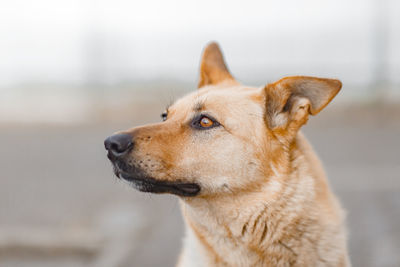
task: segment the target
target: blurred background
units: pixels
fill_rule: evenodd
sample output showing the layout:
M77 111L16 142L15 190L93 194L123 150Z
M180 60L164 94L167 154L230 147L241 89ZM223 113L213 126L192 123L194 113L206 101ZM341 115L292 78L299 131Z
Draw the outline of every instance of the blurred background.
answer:
M342 79L343 90L324 111L310 121L304 130L324 163L332 186L347 211L350 254L353 266L400 266L400 111L400 2L395 0L322 1L318 0L248 1L224 0L218 1L150 0L146 1L106 0L2 0L0 7L0 266L112 266L174 266L180 249L183 232L183 225L176 197L141 194L114 178L103 147L103 139L115 131L145 123L159 121L159 115L169 102L196 88L201 50L208 41L215 40L220 43L231 71L238 80L246 84L260 86L288 75L309 75Z

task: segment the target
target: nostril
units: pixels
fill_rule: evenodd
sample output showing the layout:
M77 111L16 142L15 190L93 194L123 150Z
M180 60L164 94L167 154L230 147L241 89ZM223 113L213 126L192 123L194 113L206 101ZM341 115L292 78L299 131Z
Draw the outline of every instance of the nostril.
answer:
M121 148L120 148L118 144L111 144L111 145L110 149L117 152L123 152Z
M126 144L112 144L111 146L111 150L116 151L114 152L122 153L126 151L131 147L132 143L130 142Z
M120 156L126 153L133 147L133 143L132 136L128 134L116 134L107 138L104 142L105 147L108 151L113 153L116 156Z

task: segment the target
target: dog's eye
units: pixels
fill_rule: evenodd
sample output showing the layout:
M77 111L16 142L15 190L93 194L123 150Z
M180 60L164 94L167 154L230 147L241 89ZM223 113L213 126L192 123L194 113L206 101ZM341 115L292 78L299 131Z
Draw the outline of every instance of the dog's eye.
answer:
M167 119L167 112L163 112L160 116L161 116L163 122L164 121Z
M210 119L206 117L202 117L199 123L201 127L206 128L208 128L212 126L213 125L213 121Z
M213 128L220 125L217 121L209 117L204 115L200 115L192 121L192 125L193 127L201 130Z

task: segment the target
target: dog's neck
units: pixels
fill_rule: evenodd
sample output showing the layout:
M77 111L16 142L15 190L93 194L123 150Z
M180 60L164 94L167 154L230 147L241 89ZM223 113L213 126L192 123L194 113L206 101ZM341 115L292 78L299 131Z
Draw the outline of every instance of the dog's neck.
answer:
M298 250L302 243L303 234L307 235L307 227L315 227L318 216L313 208L317 197L315 191L316 179L303 169L307 167L302 151L296 148L291 154L290 170L282 174L276 173L275 177L270 177L257 190L234 194L225 194L217 197L207 198L195 198L184 201L182 209L187 224L208 257L209 265L246 266L261 264L274 265L275 256L286 255L285 262L296 261Z
M241 196L223 197L211 200L203 199L184 204L183 210L186 222L211 259L210 267L215 263L228 266L236 266L232 263L243 260L243 264L237 266L257 266L267 258L271 259L269 251L279 246L289 258L295 257L296 253L286 243L299 242L298 238L299 233L296 226L310 224L310 218L300 218L300 213L305 213L294 209L307 207L307 198L296 197L291 199L291 195L296 193L297 189L289 189L281 196L281 200L271 203L266 198L267 191L255 192ZM308 187L304 183L298 187ZM227 258L226 255L232 255L232 258ZM250 207L249 203L254 203Z

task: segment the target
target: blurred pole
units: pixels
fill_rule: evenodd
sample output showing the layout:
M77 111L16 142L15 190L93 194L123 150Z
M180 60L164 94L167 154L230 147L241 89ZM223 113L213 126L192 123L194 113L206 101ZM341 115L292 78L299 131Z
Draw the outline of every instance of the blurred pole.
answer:
M104 102L106 98L107 61L106 52L106 37L103 30L101 22L102 18L101 9L99 1L93 0L84 0L82 3L83 13L85 17L84 20L87 24L83 25L86 27L83 39L83 53L84 91L88 95L93 109L98 109L104 106Z
M388 45L388 18L389 14L388 9L390 5L388 0L373 0L373 14L372 41L373 49L372 47L373 59L373 74L372 72L373 77L371 85L371 90L377 101L383 100L388 86L388 77L387 75L389 70L388 65L387 57Z
M106 56L105 37L102 33L100 19L101 21L101 16L98 5L99 5L98 1L94 0L86 0L82 2L83 4L84 12L86 24L86 31L83 42L84 42L83 56L84 60L85 83L86 87L100 87L105 84L106 76Z

